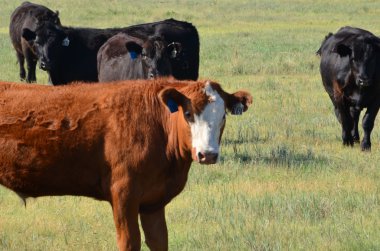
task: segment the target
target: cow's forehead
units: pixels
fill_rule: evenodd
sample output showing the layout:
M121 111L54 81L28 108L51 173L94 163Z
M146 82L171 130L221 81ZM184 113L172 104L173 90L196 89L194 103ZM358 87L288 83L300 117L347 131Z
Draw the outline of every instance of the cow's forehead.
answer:
M54 35L60 33L64 33L63 30L59 29L54 25L49 23L44 23L36 29L36 31L37 35L41 35L46 36L49 34L50 36L54 34Z
M207 80L196 93L196 94L192 99L191 97L193 107L195 108L195 112L196 114L200 114L206 107L206 106L211 104L213 107L225 110L224 100L219 92L219 89L208 81Z

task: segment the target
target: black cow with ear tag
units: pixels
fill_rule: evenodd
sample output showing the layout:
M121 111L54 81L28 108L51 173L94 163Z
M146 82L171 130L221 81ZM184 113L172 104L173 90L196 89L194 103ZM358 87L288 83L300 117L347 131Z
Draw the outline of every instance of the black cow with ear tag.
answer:
M124 33L120 33L110 38L99 50L97 58L98 68L98 77L100 82L103 82L116 80L139 79L149 79L158 77L169 76L172 74L172 70L170 60L171 57L176 57L179 45L176 47L167 45L166 41L159 36L154 36L143 39L133 36L128 35Z
M351 27L344 27L334 34L330 33L326 37L317 53L321 56L320 71L324 87L328 94L334 106L336 116L342 127L342 139L344 145L352 145L356 142L360 142L358 123L361 110L366 108L366 112L363 118L363 124L364 136L361 143L361 149L364 151L371 149L371 144L370 135L374 126L374 122L380 106L380 39L368 31L362 29Z
M56 25L50 22L44 22L39 24L35 32L28 29L23 29L23 36L26 41L34 42L40 63L40 68L48 72L50 81L54 85L60 85L69 83L75 81L79 81L94 82L98 81L97 74L97 63L96 58L97 52L102 45L106 40L123 29L106 29L78 28L64 27Z

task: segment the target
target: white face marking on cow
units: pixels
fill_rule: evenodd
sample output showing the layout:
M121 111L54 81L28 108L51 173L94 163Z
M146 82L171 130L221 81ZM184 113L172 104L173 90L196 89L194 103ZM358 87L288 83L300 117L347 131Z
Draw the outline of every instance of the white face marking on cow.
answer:
M212 86L207 82L204 90L209 99L209 101L202 112L198 115L194 114L194 122L190 123L192 138L192 145L194 149L199 162L203 162L208 164L216 162L219 152L219 141L222 127L224 126L225 118L225 106L224 101L217 91L213 90ZM215 160L208 160L209 155L214 157L209 157Z

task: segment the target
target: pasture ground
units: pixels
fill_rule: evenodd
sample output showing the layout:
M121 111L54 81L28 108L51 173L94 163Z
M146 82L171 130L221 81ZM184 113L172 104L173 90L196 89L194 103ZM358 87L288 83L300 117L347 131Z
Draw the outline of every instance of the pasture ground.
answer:
M361 1L345 0L297 0L285 1L229 0L195 1L173 0L156 1L88 0L38 0L37 2L59 12L63 25L90 27L114 27L156 21L171 17L192 22L198 29L201 41L200 77L218 80L226 90L233 91L242 88L252 92L254 99L253 107L243 116L228 116L222 144L222 156L220 164L209 166L193 165L184 191L166 207L170 250L380 250L380 127L378 119L372 136L372 153L362 153L357 145L352 148L343 147L340 138L340 126L334 116L331 103L322 86L319 73L319 59L315 54L326 34L346 25L360 27L380 35L380 2L376 0ZM0 250L116 250L116 238L110 205L83 197L50 197L28 200L26 210L15 194L1 186L0 191ZM18 68L14 51L10 43L8 29L10 13L23 1L0 0L0 79L6 81L18 81ZM48 83L45 72L37 70L38 83Z

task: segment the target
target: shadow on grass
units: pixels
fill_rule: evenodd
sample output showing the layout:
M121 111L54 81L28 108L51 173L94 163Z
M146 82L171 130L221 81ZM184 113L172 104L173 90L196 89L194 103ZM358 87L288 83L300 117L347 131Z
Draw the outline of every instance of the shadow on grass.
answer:
M310 149L303 152L299 152L298 149L293 149L286 146L277 146L276 148L272 148L269 152L263 152L257 149L251 152L246 152L242 153L234 149L234 154L229 156L221 157L221 162L237 162L241 164L246 164L257 165L257 164L270 166L275 167L297 168L304 167L314 167L321 166L325 165L329 163L328 159L324 157L315 155L315 153Z

